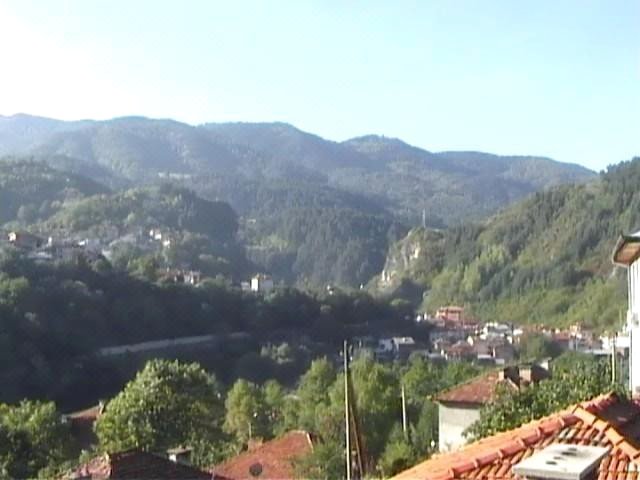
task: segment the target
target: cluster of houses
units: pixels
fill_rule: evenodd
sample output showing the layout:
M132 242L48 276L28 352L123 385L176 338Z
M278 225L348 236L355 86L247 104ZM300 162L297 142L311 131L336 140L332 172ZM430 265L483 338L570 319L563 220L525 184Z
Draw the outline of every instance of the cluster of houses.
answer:
M41 262L75 262L83 260L89 263L93 263L99 260L112 260L114 252L117 248L126 245L131 245L143 251L155 251L168 248L175 243L175 236L169 232L164 232L158 229L150 229L145 236L142 232L125 234L111 241L93 238L79 238L65 237L59 240L50 237L46 238L24 231L12 231L1 237L3 242L21 250L27 258ZM202 281L202 272L186 268L169 268L159 274L161 279L171 282L196 286Z
M152 228L146 235L141 231L120 235L114 227L114 231L108 231L99 238L80 238L69 235L60 235L60 239L50 236L46 238L24 231L11 231L1 237L5 242L25 252L27 256L36 260L57 260L68 261L83 256L88 260L97 260L98 258L111 259L116 249L121 246L128 245L138 248L143 251L152 251L171 246L174 240L171 235Z
M130 232L124 235L118 235L116 231L100 239L92 238L74 238L67 236L59 241L51 237L46 238L24 231L12 231L0 236L0 244L4 242L17 248L23 252L28 259L45 262L50 261L73 262L81 259L90 263L101 259L111 261L117 249L124 246L132 246L143 252L152 252L169 248L176 243L176 235L172 232L155 228L147 231L139 230L135 232ZM160 273L160 278L165 281L175 283L196 286L200 284L203 278L202 272L187 268L168 268ZM276 287L271 275L263 273L257 273L247 281L242 281L240 285L242 291L263 294L268 294Z
M623 356L629 344L628 337L621 335L616 338L615 347L610 337L598 337L591 331L576 325L568 329L548 329L536 326L526 327L516 327L510 324L497 322L480 322L474 319L466 318L462 307L454 306L447 306L439 309L434 316L418 315L416 321L429 329L429 341L417 340L410 336L375 337L371 336L356 337L353 342L356 353L370 356L380 361L406 360L412 354L420 355L433 361L466 361L485 366L503 366L511 364L516 359L519 345L524 336L534 333L542 334L555 344L559 351L573 350L596 355L610 355L613 348Z
M628 280L628 303L627 320L621 333L609 338L597 338L589 332L576 327L562 332L546 332L550 337L572 349L594 354L611 353L614 360L621 350L628 351L628 397L622 397L614 393L607 393L556 412L516 428L470 443L461 437L461 431L478 416L479 407L493 398L495 390L491 385L505 384L512 388L533 388L541 378L534 378L534 370L514 372L494 372L492 377L474 379L440 394L436 399L440 406L439 433L440 449L444 452L399 473L393 480L421 479L426 480L486 479L594 479L623 480L640 478L640 231L631 235L621 236L613 252L613 264L626 268Z
M26 232L11 231L6 235L5 240L7 243L23 251L28 258L39 261L76 261L82 258L89 262L94 262L105 257L100 250L99 244L88 239L75 241L66 239L57 241L50 237L46 239L36 235Z
M517 327L511 324L498 322L482 322L465 316L464 308L457 306L447 306L439 308L433 317L427 314L417 315L416 322L430 326L429 356L433 359L452 360L465 360L487 365L507 365L515 359L517 347L525 336L532 334L541 334L554 343L560 351L570 350L597 355L610 355L613 348L619 353L624 354L629 345L629 337L623 334L616 337L614 347L612 337L596 336L594 332L579 325L574 325L567 329L555 329L534 325Z

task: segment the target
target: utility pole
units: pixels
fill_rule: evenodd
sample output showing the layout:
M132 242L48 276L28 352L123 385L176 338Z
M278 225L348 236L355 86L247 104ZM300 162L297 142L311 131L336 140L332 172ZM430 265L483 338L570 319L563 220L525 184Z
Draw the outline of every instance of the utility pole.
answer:
M405 440L408 440L407 421L406 400L404 384L402 384L401 387L402 412L402 419L403 431L405 438Z
M351 480L351 451L350 428L350 416L349 393L349 374L348 367L349 369L348 350L348 343L345 339L343 346L344 374L344 385L345 407L345 428L346 450L346 480Z
M611 360L612 380L612 384L614 384L615 386L616 380L616 367L617 369L616 360L616 354L617 356L616 347L616 341L617 333L614 332L613 336L612 337L612 355Z

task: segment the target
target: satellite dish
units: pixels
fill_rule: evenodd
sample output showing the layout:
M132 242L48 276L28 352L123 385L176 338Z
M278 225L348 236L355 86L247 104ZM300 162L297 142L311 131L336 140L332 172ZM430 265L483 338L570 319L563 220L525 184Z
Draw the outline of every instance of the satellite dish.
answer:
M256 477L260 476L263 471L263 466L259 463L253 463L249 468L249 472L251 476Z

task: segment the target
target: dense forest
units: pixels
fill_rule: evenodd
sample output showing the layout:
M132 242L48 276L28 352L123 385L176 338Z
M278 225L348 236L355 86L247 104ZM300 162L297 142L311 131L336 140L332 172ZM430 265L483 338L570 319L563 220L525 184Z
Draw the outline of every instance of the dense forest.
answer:
M0 161L0 225L16 220L25 224L29 224L47 218L71 201L80 199L88 196L107 193L109 189L97 182L88 178L51 168L44 163L24 161L9 157Z
M469 224L441 232L413 231L390 251L385 274L374 282L376 288L389 291L398 288L405 281L415 282L424 293L423 308L432 311L440 305L454 303L467 305L479 318L526 323L539 323L558 326L579 322L602 331L616 328L625 303L626 285L623 272L611 265L611 253L620 232L635 232L640 225L638 183L640 179L640 159L636 159L611 167L595 181L582 185L560 187L539 193L479 224Z
M217 348L202 352L207 363L226 380L240 371L251 371L250 378L256 380L271 374L284 381L295 378L293 364L277 362L278 352L261 351L260 344L290 342L309 337L308 345L317 344L319 351L336 351L342 339L356 334L394 332L421 335L412 322L411 311L406 304L377 300L364 293L346 294L336 290L331 294L307 294L291 289L279 289L265 297L243 292L222 280L205 280L196 288L147 277L148 271L142 267L135 277L104 262L41 263L26 259L11 247L0 250L0 375L5 381L0 400L8 401L23 398L52 398L66 405L80 406L94 401L109 392L130 375L135 359L126 360L122 372L111 362L105 362L93 355L101 348L149 341L201 335L218 335L222 340L231 334L242 333L236 342L224 342ZM316 351L293 349L298 367L302 369ZM83 385L81 396L74 385Z

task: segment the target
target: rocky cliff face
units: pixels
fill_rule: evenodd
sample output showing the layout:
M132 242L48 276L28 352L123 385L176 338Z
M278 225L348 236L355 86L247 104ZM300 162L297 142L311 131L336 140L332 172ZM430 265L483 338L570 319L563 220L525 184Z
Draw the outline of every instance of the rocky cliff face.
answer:
M419 283L426 282L431 272L435 272L440 265L443 255L443 235L440 231L415 228L410 231L407 236L390 247L382 272L372 280L373 288L380 293L389 293L398 288L404 279L410 279L414 282Z

